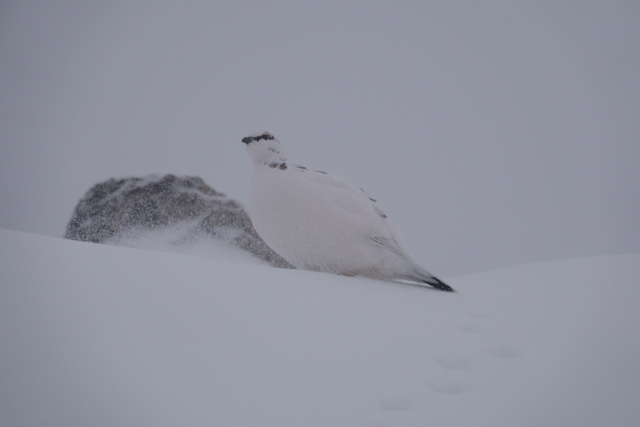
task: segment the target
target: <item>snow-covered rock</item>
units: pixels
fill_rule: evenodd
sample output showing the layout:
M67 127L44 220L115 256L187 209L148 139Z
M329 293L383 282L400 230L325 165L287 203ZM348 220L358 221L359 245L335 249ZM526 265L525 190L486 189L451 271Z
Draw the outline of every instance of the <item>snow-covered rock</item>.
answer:
M240 204L210 187L200 177L179 177L170 174L161 177L154 175L142 178L111 179L94 185L78 203L67 226L65 238L90 242L119 244L129 242L149 233L159 234L175 245L183 245L204 239L216 239L246 251L277 267L291 267L288 263L268 247L255 231L247 214Z

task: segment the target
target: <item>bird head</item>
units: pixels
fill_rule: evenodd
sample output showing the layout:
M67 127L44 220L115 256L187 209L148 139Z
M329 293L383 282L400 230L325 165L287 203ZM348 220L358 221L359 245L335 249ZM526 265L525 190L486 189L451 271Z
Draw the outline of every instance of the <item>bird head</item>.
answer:
M283 162L287 161L286 154L283 150L279 141L274 136L267 132L262 132L247 136L242 139L242 142L246 144L248 154L254 162L254 164L266 164Z

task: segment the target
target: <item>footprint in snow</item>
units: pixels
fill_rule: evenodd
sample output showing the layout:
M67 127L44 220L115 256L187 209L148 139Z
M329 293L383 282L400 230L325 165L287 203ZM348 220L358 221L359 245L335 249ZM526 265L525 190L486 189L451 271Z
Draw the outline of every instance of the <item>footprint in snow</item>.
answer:
M508 359L520 357L522 355L519 351L507 346L496 346L498 347L488 348L484 351L495 357Z
M486 329L474 324L467 323L462 326L460 326L457 328L463 332L476 335L482 335L486 334Z
M472 360L465 358L450 358L452 359L444 358L434 358L433 360L444 369L454 371L471 371L476 369L476 367Z

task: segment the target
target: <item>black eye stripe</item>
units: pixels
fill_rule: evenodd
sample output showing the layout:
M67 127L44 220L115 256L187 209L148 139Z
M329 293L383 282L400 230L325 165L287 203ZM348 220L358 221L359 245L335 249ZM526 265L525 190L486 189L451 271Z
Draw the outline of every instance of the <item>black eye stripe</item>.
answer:
M243 144L244 143L249 143L253 141L259 141L263 139L266 140L275 140L274 136L267 132L266 132L261 135L257 136L248 136L242 139Z

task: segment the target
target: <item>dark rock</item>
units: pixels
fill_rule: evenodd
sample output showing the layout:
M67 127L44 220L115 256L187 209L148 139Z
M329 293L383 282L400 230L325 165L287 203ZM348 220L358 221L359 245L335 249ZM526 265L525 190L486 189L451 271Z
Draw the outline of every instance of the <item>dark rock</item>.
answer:
M212 189L200 177L177 177L172 174L161 177L155 176L139 178L113 179L94 185L79 202L66 229L65 238L76 240L104 243L127 237L143 231L163 230L169 227L184 226L183 241L203 236L218 239L249 252L276 267L291 268L293 267L269 248L258 235L252 225L248 215L239 203Z

